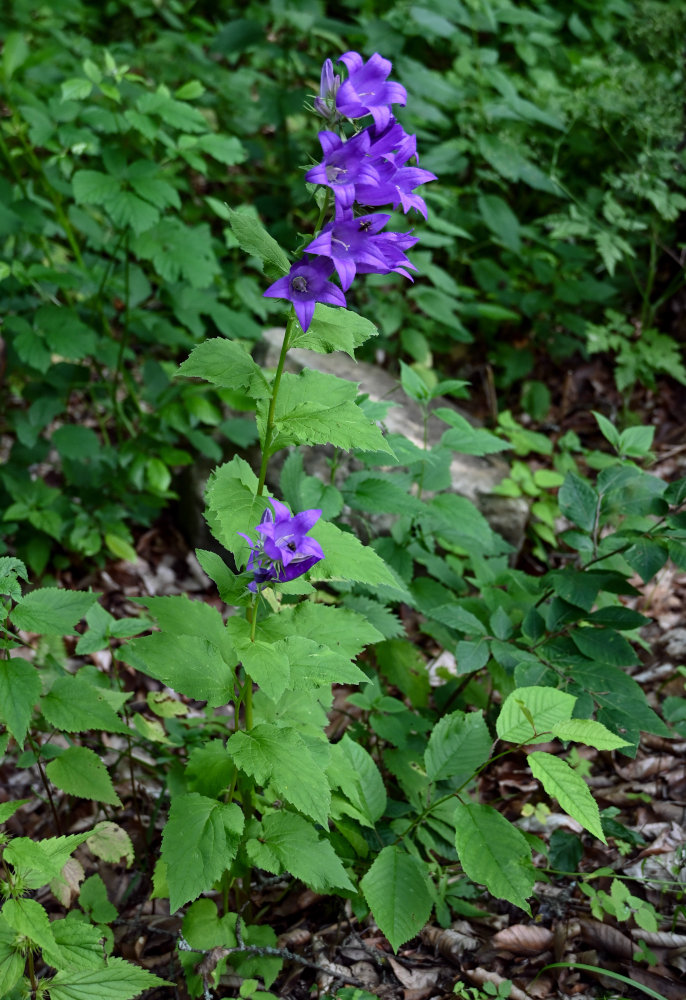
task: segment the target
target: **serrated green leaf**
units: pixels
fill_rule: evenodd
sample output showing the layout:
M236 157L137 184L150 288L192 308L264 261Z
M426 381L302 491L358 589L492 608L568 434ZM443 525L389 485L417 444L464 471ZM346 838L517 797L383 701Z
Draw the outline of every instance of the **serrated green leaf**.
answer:
M442 717L432 731L424 756L426 771L430 780L434 782L452 778L452 786L458 786L469 779L489 759L492 741L481 712L474 711L467 714L460 711L456 711Z
M331 761L329 767L329 774L332 787L339 788L353 807L352 811L346 808L342 809L356 818L364 826L373 827L386 810L387 798L384 783L378 768L368 752L346 734L343 738L331 747Z
M172 987L173 984L163 980L149 972L120 958L112 957L98 969L60 971L50 980L49 991L51 1000L92 1000L97 996L98 1000L132 1000L144 991L159 987Z
M227 749L237 767L263 785L271 782L279 796L287 801L297 809L316 821L326 826L330 801L330 787L324 771L298 732L291 728L284 728L269 724L261 724L246 732L240 731L231 736L227 744Z
M290 268L290 262L288 257L279 245L260 223L255 212L246 207L235 210L228 207L229 219L232 230L242 249L250 255L255 256L277 268L282 273L288 272Z
M262 822L262 830L259 840L248 841L246 848L248 855L255 864L274 874L280 874L286 870L317 892L328 892L332 889L354 891L354 887L333 848L327 840L321 839L312 824L300 816L284 810L280 812L267 815Z
M228 753L222 740L212 740L204 746L193 748L190 753L185 773L189 790L210 798L220 799L222 792L229 787L235 770L235 766Z
M570 633L570 637L579 651L592 660L617 666L623 666L632 665L638 662L638 655L627 639L617 632L611 629L582 627L573 629Z
M562 514L575 524L589 533L593 531L600 502L597 492L587 483L574 473L568 473L558 493L558 503Z
M528 763L535 778L540 781L547 793L552 797L556 798L562 808L601 841L606 844L597 804L583 778L565 760L540 750L528 754Z
M197 635L181 635L160 632L132 640L121 652L122 658L142 672L158 680L179 693L198 700L206 701L211 708L225 704L233 697L235 670L227 662L219 648L208 639Z
M70 732L82 732L95 729L118 733L128 733L128 728L111 705L103 689L93 685L76 674L57 677L47 693L40 701L40 710L47 722L59 730Z
M12 996L11 991L23 976L26 965L26 958L21 948L16 943L17 934L0 916L0 996Z
M412 604L411 595L373 548L363 545L353 534L346 532L327 522L319 521L313 528L310 533L321 545L325 555L324 559L315 565L308 575L311 580L349 580L373 586L385 586L397 591L400 599L406 599Z
M535 880L535 871L531 858L531 851L524 835L493 807L474 803L459 803L455 813L456 849L465 874L474 881L483 885L497 898L506 899L530 914L530 908L526 898L531 894Z
M63 791L74 796L114 805L121 805L121 801L116 793L107 769L95 752L85 747L72 746L46 765L46 772L51 781Z
M630 745L627 741L623 740L597 721L585 719L570 719L570 720L556 724L552 728L553 735L562 740L579 742L599 750L611 750Z
M213 533L222 544L235 555L239 563L246 562L249 546L239 533L244 533L254 537L255 529L268 505L268 498L256 495L258 481L256 476L246 461L236 456L231 461L222 465L216 469L211 477L206 490L206 495L208 507L207 518Z
M235 803L225 804L195 793L173 797L167 824L163 831L161 859L166 863L171 912L175 912L188 901L211 889L213 884L230 865L236 855L244 825L243 813Z
M111 923L118 915L117 909L109 900L104 882L100 875L94 874L82 883L79 895L79 904L94 923L100 923L104 924Z
M41 588L28 594L19 601L12 613L15 627L29 631L45 634L58 635L75 634L75 626L85 615L97 599L98 595L55 588Z
M269 397L271 393L270 386L261 369L253 360L249 353L238 344L227 339L215 338L206 341L195 347L188 358L179 367L178 374L190 377L200 377L222 388L244 391L255 399Z
M396 846L384 847L360 883L360 887L379 927L395 951L405 942L419 933L430 917L433 901L429 888L429 872L425 863Z
M94 204L107 205L121 190L121 180L109 174L93 170L80 170L75 172L72 178L72 184L75 202L83 204Z
M506 247L518 254L521 249L520 226L518 219L505 201L497 195L479 195L477 200L479 212L484 222L494 235L499 238Z
M496 733L501 740L514 743L529 743L546 742L550 737L552 727L571 718L576 699L571 695L553 688L533 686L519 688L510 694L503 704L496 723ZM536 726L533 730L530 718Z
M40 697L41 683L35 667L22 658L17 657L8 660L0 659L0 717L5 723L9 731L21 747L31 720L34 706Z
M37 901L26 897L16 899L10 899L5 902L0 912L0 916L18 933L24 936L42 949L48 949L55 944L47 912Z
M356 384L332 375L305 368L299 375L285 373L282 378L274 412L274 431L269 446L270 453L291 444L330 444L348 450L393 453L376 423L368 418L356 403L357 389ZM261 440L265 436L268 413L267 401L261 401L258 406L257 417Z
M54 878L59 877L64 866L77 847L87 839L88 833L50 838L39 841L21 837L14 838L5 849L5 858L21 876L27 888L36 889L48 884Z
M10 801L0 804L0 823L4 823L17 811L30 800L28 799Z
M334 308L318 303L315 309L313 319L306 333L299 326L290 338L289 346L312 350L319 353L329 353L335 351L343 351L353 358L355 349L372 337L379 335L374 324L359 314L347 309Z
M77 971L98 968L102 969L104 956L103 951L102 930L81 920L67 919L57 919L52 921L51 928L55 941L55 948L43 949L43 957L47 964L64 971Z
M665 564L668 558L668 551L666 545L658 543L649 539L640 539L622 553L624 558L639 575L644 583L649 582Z

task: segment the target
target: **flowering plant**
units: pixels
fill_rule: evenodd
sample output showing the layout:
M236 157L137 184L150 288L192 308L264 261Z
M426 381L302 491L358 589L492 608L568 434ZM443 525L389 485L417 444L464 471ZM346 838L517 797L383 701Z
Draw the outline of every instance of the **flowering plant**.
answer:
M345 292L357 273L387 274L393 272L410 277L406 269L414 267L403 253L418 241L411 233L383 232L391 215L377 213L356 215L356 208L389 205L407 212L414 208L426 217L426 204L414 189L437 178L430 172L408 164L416 157L416 137L408 135L392 115L392 105L406 103L407 95L404 87L387 79L392 64L376 53L365 63L357 52L348 52L340 58L350 73L345 83L335 76L329 59L323 67L320 94L315 100L315 109L332 123L356 120L371 116L374 121L348 138L326 129L318 134L324 156L322 161L306 173L306 180L327 187L334 200L334 218L315 234L313 241L305 247L305 254L318 260L293 263L288 274L274 282L263 294L269 297L286 298L292 302L303 331L308 331L317 302L345 306L342 291L328 281L335 268ZM327 197L320 220L330 204Z

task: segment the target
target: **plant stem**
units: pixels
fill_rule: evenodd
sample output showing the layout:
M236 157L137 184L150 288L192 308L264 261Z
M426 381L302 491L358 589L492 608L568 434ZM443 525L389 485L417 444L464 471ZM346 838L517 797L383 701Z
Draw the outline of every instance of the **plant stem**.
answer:
M257 491L258 496L262 495L265 483L268 462L271 455L270 448L273 434L275 409L280 383L289 346L291 332L295 321L295 313L292 309L288 319L274 380L272 392L262 446L262 458Z
M27 739L36 755L38 767L42 783L45 789L55 824L58 835L62 835L62 829L58 814L56 809L51 790L50 785L45 774L40 755L40 746L37 746L30 733L31 732L27 732Z

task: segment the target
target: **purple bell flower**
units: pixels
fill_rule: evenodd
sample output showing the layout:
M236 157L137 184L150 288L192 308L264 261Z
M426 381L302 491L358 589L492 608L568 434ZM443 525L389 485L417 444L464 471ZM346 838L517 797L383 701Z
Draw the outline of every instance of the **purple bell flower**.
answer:
M417 238L407 234L381 232L391 215L374 213L354 218L347 212L326 226L315 240L306 247L306 252L313 254L324 254L332 259L344 291L350 287L356 273L369 273L386 274L394 271L410 278L404 267L415 268L402 251L417 243Z
M327 257L317 257L311 260L302 260L291 267L289 274L278 279L262 294L266 297L271 297L288 299L293 303L297 317L304 332L309 328L317 301L345 307L346 301L342 291L328 280L333 271L333 261Z
M406 105L407 95L405 88L397 82L387 80L393 64L375 52L366 63L357 52L350 51L341 56L339 61L344 63L348 71L348 79L342 83L336 96L336 107L341 114L352 119L359 118L371 113L378 128L384 128L391 116L390 105L395 104Z
M331 124L339 121L341 117L336 108L336 96L341 84L341 77L333 73L333 64L331 59L326 59L322 67L319 96L314 99L314 110Z
M325 556L320 544L314 539L307 537L308 533L321 516L321 510L307 510L293 516L286 505L274 499L270 499L271 508L266 509L256 530L262 536L256 542L241 532L252 548L245 570L253 573L253 580L247 587L256 593L261 586L272 581L287 582L301 576Z
M323 131L318 134L324 155L322 162L307 172L305 179L310 182L324 185L330 187L334 193L337 210L350 208L355 200L356 192L356 185L361 183L373 186L378 182L378 175L369 156L370 136L366 129L346 141L333 132Z

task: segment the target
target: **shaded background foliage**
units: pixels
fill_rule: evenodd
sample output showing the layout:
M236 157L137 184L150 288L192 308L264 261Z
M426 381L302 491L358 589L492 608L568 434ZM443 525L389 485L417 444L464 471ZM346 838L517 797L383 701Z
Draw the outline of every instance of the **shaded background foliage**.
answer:
M474 380L491 367L501 400L545 420L555 388L540 378L540 368L606 351L616 360L616 384L628 397L637 381L651 386L664 372L684 383L682 289L684 194L683 42L686 14L677 2L514 3L509 0L426 0L422 3L194 3L189 0L32 3L12 0L0 14L3 38L2 154L6 165L0 187L4 364L2 419L4 467L0 476L3 537L40 573L51 559L131 555L131 526L147 524L173 497L173 474L201 454L218 461L217 427L235 448L252 441L252 424L224 412L249 405L234 394L172 382L173 362L202 338L218 334L254 343L280 306L261 297L266 281L258 260L246 263L228 226L226 206L250 205L282 245L297 248L309 234L311 201L302 174L316 154L315 122L304 109L316 91L321 60L349 49L384 52L410 97L399 118L418 138L422 165L440 176L428 192L429 220L418 219L420 279L409 290L396 275L371 277L352 292L349 304L380 325L379 349L411 363L429 383L444 373ZM59 471L36 475L57 449Z

